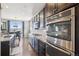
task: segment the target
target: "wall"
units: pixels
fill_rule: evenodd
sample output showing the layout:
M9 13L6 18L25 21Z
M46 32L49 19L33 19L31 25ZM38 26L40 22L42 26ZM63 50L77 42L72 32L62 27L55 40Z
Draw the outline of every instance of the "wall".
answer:
M27 21L24 21L24 37L27 38L30 30L30 24L29 23L31 22Z

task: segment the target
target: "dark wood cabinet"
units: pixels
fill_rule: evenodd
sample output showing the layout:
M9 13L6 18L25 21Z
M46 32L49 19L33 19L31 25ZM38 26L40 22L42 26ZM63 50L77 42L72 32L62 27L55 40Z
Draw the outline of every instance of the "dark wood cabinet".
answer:
M32 48L34 49L38 56L45 56L46 54L46 44L38 39L39 38L33 37L32 36L29 40L29 42Z
M37 17L38 26L40 29L40 14L38 12Z
M76 3L58 3L58 12L65 10L72 7L76 5Z
M34 43L34 48L37 53L38 53L38 46L39 48L38 44L38 40L35 36Z
M58 3L48 3L47 5L47 9L48 13L47 17L52 15L58 13Z
M53 15L62 11L72 7L78 4L76 3L49 3L45 6L47 6L46 9L47 9L46 12L46 17Z
M48 6L46 7L47 9L46 13L47 11L46 17L47 17L53 14L53 12L55 8L55 3L49 3L45 6Z
M32 19L32 28L35 29L39 29L40 27L40 19L42 20L42 18L40 18L40 17L40 13L39 13L34 17Z
M2 42L1 43L1 56L9 56L10 54L10 50L9 41L4 41Z
M47 3L45 6L45 18L48 17L48 12Z
M75 20L76 18L75 23L75 55L79 56L79 4L75 7L75 11L76 15L75 13Z
M43 9L40 13L40 28L43 28L43 22L44 16Z
M32 21L32 29L34 29L34 23L35 21L33 16Z
M47 27L46 26L46 22L45 13L45 7L43 10L43 28Z
M46 54L46 44L43 42L39 40L38 39L39 42L38 47L39 45L38 50L38 56L45 56Z

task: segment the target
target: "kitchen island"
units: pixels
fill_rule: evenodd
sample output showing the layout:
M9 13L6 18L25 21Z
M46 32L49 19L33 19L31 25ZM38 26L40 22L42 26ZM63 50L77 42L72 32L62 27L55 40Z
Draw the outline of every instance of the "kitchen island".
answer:
M13 39L14 41L15 35L16 34L10 34L8 35L4 35L1 37L0 38L0 48L1 46L0 50L1 54L0 55L3 56L9 56L11 54L12 46L11 48L12 44Z

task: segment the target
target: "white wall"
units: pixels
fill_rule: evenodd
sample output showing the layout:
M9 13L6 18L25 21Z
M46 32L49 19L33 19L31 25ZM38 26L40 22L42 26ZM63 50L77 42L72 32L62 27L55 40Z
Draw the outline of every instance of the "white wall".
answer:
M24 37L27 38L30 30L30 26L29 21L24 21Z

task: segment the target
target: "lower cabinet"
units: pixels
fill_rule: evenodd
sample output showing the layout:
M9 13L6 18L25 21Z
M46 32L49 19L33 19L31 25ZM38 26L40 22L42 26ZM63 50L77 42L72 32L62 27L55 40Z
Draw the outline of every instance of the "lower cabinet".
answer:
M32 48L36 47L35 46L34 44L35 42L35 38L33 36L32 43Z
M29 42L32 48L34 48L34 37L29 37Z
M37 53L38 53L38 47L39 49L38 40L36 37L34 40L34 48Z
M39 44L38 51L38 55L41 56L45 56L46 54L46 44L43 42L39 40L38 46Z
M33 37L29 39L31 41L29 41L33 49L34 49L38 56L47 56L45 55L54 56L69 56L71 55L67 54L66 53L59 50L53 47L52 47L48 44L47 44L40 40L36 37Z
M1 56L9 56L10 54L10 47L9 49L10 45L9 47L9 41L5 41L1 42Z
M41 41L37 38L35 37L33 37L29 39L30 44L31 46L35 51L38 55L39 56L45 56L46 54L46 47L45 43Z

